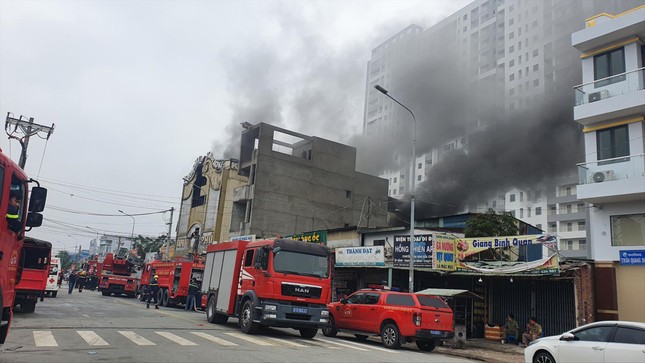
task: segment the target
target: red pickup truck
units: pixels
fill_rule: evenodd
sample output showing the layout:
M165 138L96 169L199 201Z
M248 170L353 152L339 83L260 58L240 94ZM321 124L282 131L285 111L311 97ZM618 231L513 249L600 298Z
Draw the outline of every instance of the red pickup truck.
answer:
M415 341L419 349L423 351L433 351L440 340L452 339L454 335L453 322L453 313L449 306L437 296L367 289L355 292L347 298L337 302L328 304L330 315L327 327L323 328L323 335L331 337L335 336L340 331L353 332L358 340L365 340L371 335L379 335L385 348L398 349L403 343Z

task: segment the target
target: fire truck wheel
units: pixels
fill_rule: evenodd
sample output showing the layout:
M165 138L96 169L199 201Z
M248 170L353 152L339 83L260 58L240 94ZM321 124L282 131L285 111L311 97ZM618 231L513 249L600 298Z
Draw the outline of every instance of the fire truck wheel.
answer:
M328 337L334 337L337 335L338 331L335 326L335 323L333 317L330 313L328 324L323 328L322 329L323 335L327 336Z
M101 292L103 296L108 296L111 294L107 291L103 291Z
M169 305L169 294L167 289L165 288L164 287L162 294L162 298L161 303L164 307L168 307Z
M254 309L253 304L251 300L247 300L244 304L242 309L240 313L240 327L243 332L247 334L253 334L257 332L258 328L258 324L253 321Z
M23 313L33 313L35 310L36 305L36 301L26 301L21 303L21 309Z
M55 298L57 295L57 291L53 291L55 292L51 292L51 297Z
M211 296L208 301L206 310L207 320L209 323L222 324L226 324L228 320L228 316L223 314L217 313L216 310L216 304L215 297Z
M300 334L303 338L309 339L313 339L316 335L318 330L317 328L305 328L299 330Z
M141 301L145 301L146 299L147 294L146 293L146 289L144 285L140 291L139 300Z
M382 328L381 333L382 343L386 348L393 349L399 349L401 344L400 339L400 335L398 327L393 323L388 323Z

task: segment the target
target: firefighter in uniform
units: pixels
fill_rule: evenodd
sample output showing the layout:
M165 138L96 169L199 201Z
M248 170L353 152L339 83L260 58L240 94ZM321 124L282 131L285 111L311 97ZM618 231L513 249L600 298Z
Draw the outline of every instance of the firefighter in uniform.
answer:
M6 217L9 227L13 231L19 231L21 228L20 214L19 213L21 201L21 197L18 192L12 191L9 198L9 203L6 215Z
M155 305L155 309L159 309L157 295L159 290L158 275L154 275L152 279L149 284L148 293L147 303L146 308L149 308L151 299L154 299Z

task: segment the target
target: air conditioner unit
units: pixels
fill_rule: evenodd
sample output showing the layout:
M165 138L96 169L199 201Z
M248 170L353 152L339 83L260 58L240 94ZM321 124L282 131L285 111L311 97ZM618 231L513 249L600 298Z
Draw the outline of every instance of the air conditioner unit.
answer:
M600 90L602 91L591 93L589 95L589 102L593 102L601 100L609 97L609 93L608 90Z
M608 180L613 180L614 177L613 170L607 170L603 171L595 172L592 176L592 180L597 183L602 182Z

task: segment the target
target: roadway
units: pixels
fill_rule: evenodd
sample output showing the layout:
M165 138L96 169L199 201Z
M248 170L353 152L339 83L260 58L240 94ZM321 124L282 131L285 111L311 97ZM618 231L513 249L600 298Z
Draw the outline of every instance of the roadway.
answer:
M47 298L37 304L35 313L25 314L16 309L10 334L6 342L0 349L0 362L81 362L104 361L139 362L339 362L473 362L473 360L433 352L429 353L419 351L414 344L407 344L397 351L383 348L378 337L373 337L364 342L355 341L354 336L341 334L335 338L324 337L321 332L312 340L302 338L297 331L289 329L267 329L256 335L245 335L237 328L237 319L230 319L228 325L216 325L207 323L204 312L187 312L180 308L145 309L145 303L123 297L104 297L100 293L86 290L68 295L65 284L56 298Z

